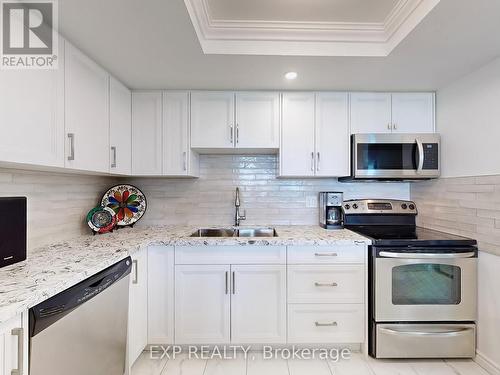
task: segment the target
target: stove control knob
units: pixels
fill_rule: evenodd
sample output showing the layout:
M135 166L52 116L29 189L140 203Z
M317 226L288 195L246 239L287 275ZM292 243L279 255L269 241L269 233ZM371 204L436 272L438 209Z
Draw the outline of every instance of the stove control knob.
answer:
M401 204L401 208L404 210L408 208L408 207L406 203L402 203L404 204Z
M357 209L358 207L359 206L355 203L355 205L354 203L352 207L354 208L352 209Z
M351 209L350 208L350 205L349 204L345 204L344 208L347 210Z
M410 210L414 210L415 209L415 205L414 204L410 204L409 207Z

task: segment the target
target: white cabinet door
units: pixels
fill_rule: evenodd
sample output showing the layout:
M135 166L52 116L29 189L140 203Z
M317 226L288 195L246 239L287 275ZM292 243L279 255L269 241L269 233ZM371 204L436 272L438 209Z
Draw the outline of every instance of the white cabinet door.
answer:
M74 169L109 173L109 74L72 45L66 41L65 46L65 125L67 137L66 167Z
M189 159L190 155L189 140L189 92L165 92L163 98L163 175L188 175L189 171Z
M234 108L234 92L191 92L191 147L200 149L213 148L233 148L235 137Z
M282 103L282 137L280 153L280 164L281 176L313 176L315 169L315 142L314 137L315 115L315 93L284 93Z
M33 164L47 166L64 167L64 69L60 68L56 70L0 70L0 131L3 135L0 139L0 161ZM60 38L60 59L64 59L63 42ZM61 68L65 64L60 60Z
M128 362L130 367L135 362L148 343L148 278L148 262L146 249L142 249L132 256L132 266L130 282L129 307L128 342Z
M174 344L174 248L165 246L150 246L148 249L148 344Z
M113 77L110 77L110 173L125 175L131 175L131 125L131 94L130 90Z
M317 93L316 96L316 159L316 176L331 176L336 177L349 175L350 171L350 156L349 152L350 148L348 93Z
M279 94L272 92L239 92L235 94L236 96L236 117L235 144L236 148L259 149L275 149L279 148L279 123L280 117Z
M24 326L22 317L20 315L1 324L0 325L0 374L10 375L15 373L24 374L27 369L25 367L26 361L24 360L27 356L26 350L27 346L24 341L27 341L28 337L27 327ZM19 351L22 345L21 354ZM14 371L18 369L18 373Z
M393 132L398 133L434 133L434 93L394 93L392 96L392 116Z
M162 175L162 93L158 91L152 92L132 92L132 175Z
M218 344L230 342L230 305L229 282L230 265L181 265L175 267L175 344Z
M351 121L351 134L364 133L391 133L392 128L391 115L391 93L350 93Z
M286 265L232 265L231 270L231 340L235 343L286 343Z

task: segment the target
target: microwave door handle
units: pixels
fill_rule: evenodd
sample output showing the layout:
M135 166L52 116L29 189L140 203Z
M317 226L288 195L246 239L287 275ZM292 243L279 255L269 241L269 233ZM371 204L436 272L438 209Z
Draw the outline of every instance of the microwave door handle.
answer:
M417 146L418 154L419 155L417 169L417 173L421 173L423 169L424 159L424 152L423 145L420 139L416 139L415 141Z
M387 258L410 259L443 259L464 258L470 258L475 256L475 252L451 253L401 253L385 251L380 251L379 254L382 257Z

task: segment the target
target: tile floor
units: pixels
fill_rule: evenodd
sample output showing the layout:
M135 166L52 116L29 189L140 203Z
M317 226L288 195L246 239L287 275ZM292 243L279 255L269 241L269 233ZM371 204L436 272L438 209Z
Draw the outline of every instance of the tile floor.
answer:
M249 353L247 360L242 356L235 359L218 360L188 359L185 354L178 355L175 359L151 360L149 352L144 352L132 368L132 375L487 375L489 374L472 360L375 360L355 353L350 360L342 360L336 363L319 360L285 360L281 359L263 360L261 353Z

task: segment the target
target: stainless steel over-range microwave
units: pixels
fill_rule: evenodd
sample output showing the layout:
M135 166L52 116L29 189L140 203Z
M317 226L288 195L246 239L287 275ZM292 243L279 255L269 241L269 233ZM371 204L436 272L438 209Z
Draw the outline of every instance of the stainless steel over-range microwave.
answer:
M440 136L436 134L356 134L351 136L351 176L342 180L413 180L437 178L440 174Z

